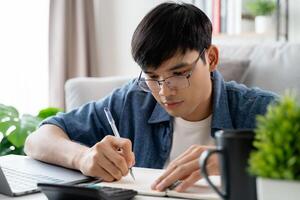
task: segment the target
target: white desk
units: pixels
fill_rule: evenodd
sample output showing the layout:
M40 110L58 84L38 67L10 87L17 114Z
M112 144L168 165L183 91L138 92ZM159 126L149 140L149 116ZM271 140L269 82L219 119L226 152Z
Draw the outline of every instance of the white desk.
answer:
M3 195L0 194L0 200L47 200L46 196L44 194L40 193L36 193L36 194L27 195L19 197L10 197ZM160 197L144 196L138 195L133 199L136 200L168 200L180 200L180 198L172 198Z
M0 200L47 200L47 197L42 193L35 193L35 194L20 196L22 197L11 197L3 195L0 194ZM154 182L153 181L152 178L152 174L148 173L151 171L155 176L157 172L150 170L152 169L148 169L138 168L140 169L136 169L135 173L140 173L138 177L140 178L140 184L144 184L147 178L150 174L151 178L147 181L150 183ZM29 166L34 163L35 164L39 164L41 168L44 167L44 170L45 168L50 166L42 166L41 164L45 165L44 163L40 163L34 160L29 159L31 158L27 158L21 157L23 158L16 157L18 158L12 157L7 157L3 158L2 156L3 159L7 159L12 158L10 159L15 159L15 163L20 160L23 161L18 163L24 164L18 167L23 167L25 168ZM156 200L180 200L180 198L159 197L158 197L157 197L137 195L134 199L137 200L147 200L151 199ZM5 160L7 162L12 160ZM53 170L53 168L52 168L48 170ZM5 162L2 159L3 163ZM131 180L131 177L128 178ZM151 182L149 182L150 179Z

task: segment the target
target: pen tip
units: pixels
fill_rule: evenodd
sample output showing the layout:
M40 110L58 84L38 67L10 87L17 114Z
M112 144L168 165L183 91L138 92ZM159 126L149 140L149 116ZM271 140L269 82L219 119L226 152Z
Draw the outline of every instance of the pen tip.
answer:
M132 168L130 168L130 174L134 180L136 180L133 173Z

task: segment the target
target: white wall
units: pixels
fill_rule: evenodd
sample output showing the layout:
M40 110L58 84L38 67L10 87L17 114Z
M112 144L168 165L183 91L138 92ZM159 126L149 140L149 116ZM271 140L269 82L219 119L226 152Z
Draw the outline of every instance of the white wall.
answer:
M97 73L98 76L125 75L138 75L140 71L139 66L134 61L131 55L131 38L138 24L149 11L157 5L168 0L99 0L95 2L95 9L96 19L99 26L97 32L99 40L99 50L98 48L99 55L98 57L100 65L99 70ZM191 4L192 0L182 0Z
M299 23L300 15L300 7L299 0L290 0L289 3L290 3L289 8L290 13L289 26L289 38L291 42L300 42L300 21Z
M96 7L96 17L99 24L97 32L99 40L99 57L98 57L100 65L99 76L122 75L138 75L140 69L131 57L131 37L137 25L147 12L155 6L155 2L150 0L108 0L98 0Z
M164 0L108 0L100 0L96 1L95 12L99 29L97 30L99 47L99 56L98 56L100 67L97 75L100 76L123 75L137 75L140 70L139 66L133 61L131 54L131 38L134 31L139 22L146 14L152 8L159 3L164 2ZM290 0L290 40L296 42L300 42L300 24L296 20L300 18L300 4L295 0ZM188 0L184 2L189 2Z
M7 105L11 105L17 108L21 114L26 113L36 115L39 110L48 106L48 33L49 1L31 0L24 1L22 0L10 0L8 1L0 1L0 92L0 103Z

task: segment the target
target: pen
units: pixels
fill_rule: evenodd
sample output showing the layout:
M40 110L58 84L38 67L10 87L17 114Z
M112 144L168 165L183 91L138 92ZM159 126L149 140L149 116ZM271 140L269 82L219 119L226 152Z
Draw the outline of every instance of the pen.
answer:
M108 107L105 107L104 110L105 114L110 125L112 129L113 133L116 137L121 138L120 134L119 133L117 128L116 127L115 122ZM129 168L130 175L131 175L134 180L135 180L134 174L133 173L132 168Z

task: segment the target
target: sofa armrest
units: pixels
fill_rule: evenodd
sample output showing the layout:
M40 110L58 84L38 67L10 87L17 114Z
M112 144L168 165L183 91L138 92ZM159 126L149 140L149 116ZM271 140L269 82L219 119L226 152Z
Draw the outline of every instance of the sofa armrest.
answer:
M113 90L121 86L134 77L130 76L112 76L110 77L99 77L101 78L83 77L70 79L66 82L65 87L65 99L66 111L69 111L82 105L90 101L97 100L104 97L109 94Z

